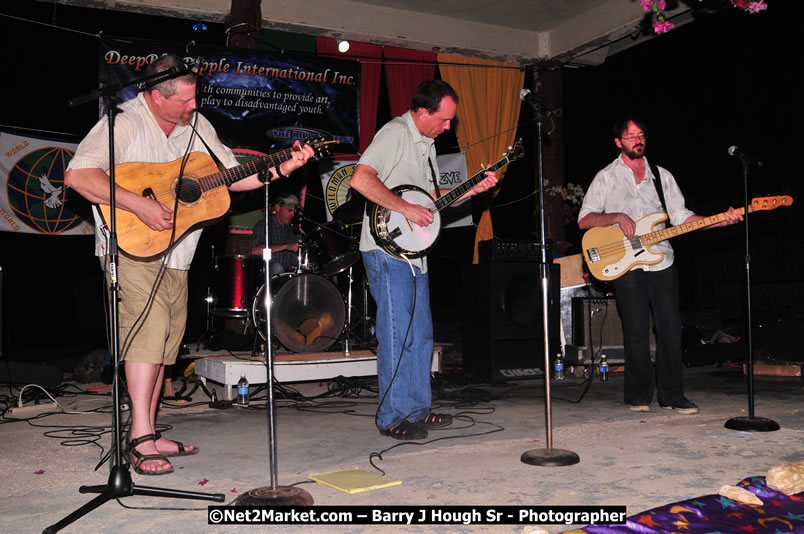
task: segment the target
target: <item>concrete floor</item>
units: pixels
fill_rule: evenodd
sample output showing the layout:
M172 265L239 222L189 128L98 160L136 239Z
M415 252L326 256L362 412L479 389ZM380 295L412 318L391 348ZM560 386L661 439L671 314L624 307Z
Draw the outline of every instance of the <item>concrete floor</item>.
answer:
M700 415L678 415L653 405L651 413L631 413L622 403L622 375L614 373L607 383L594 379L584 398L582 378L552 381L553 448L571 450L580 456L579 464L563 467L537 467L520 462L521 453L546 447L544 384L541 380L515 381L507 384L452 387L437 393L436 410L462 416L451 427L431 432L430 442L404 443L380 436L372 422L377 398L365 389L359 395L310 398L328 391L334 382L285 383L308 398L289 401L276 389L277 474L279 486L308 481L308 474L354 468L376 473L372 462L391 478L403 480L401 486L351 495L313 483L301 485L319 505L625 505L629 515L667 503L713 493L750 475L764 475L771 466L804 458L804 386L799 378L756 378L755 383L755 414L777 421L781 431L756 433L727 430L723 424L732 417L745 415L748 404L745 384L738 369L707 366L685 370L687 396L702 407ZM93 470L110 443L109 434L96 437L111 425L109 412L55 415L0 426L0 485L3 532L40 532L89 501L94 496L78 492L80 485L105 484L109 465ZM165 435L200 447L199 455L174 459L175 473L157 478L131 474L136 485L227 495L227 503L248 490L270 486L267 412L254 400L250 409L215 410L207 407L207 395L198 388L189 407L163 406L158 422L173 427ZM208 526L205 501L135 496L106 503L65 528L63 532L169 532L173 533L273 531L282 532L412 532L531 532L535 525L378 527L374 526ZM110 405L108 398L81 396L61 399L67 410L82 411ZM545 524L544 529L554 534L569 527Z

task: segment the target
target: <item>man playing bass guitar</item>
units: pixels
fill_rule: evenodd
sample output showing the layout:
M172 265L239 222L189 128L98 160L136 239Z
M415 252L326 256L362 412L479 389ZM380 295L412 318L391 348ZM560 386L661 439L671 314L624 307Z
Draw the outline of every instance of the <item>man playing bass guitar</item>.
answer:
M654 245L654 251L665 256L658 263L636 266L613 282L617 301L622 316L625 356L624 401L631 411L642 412L650 411L654 382L649 343L650 318L652 313L656 331L656 353L655 378L659 406L683 414L698 414L700 409L684 396L682 377L681 323L677 272L673 266L674 256L669 240ZM655 176L645 157L647 131L645 123L637 117L626 116L616 121L613 128L614 143L622 154L596 175L589 187L580 209L578 223L581 229L617 225L628 240L633 239L637 220L653 212L667 212L671 223L678 225L703 218L686 209L684 198L673 176L665 169L656 166L659 176ZM738 223L744 218L730 207L722 222L711 227Z

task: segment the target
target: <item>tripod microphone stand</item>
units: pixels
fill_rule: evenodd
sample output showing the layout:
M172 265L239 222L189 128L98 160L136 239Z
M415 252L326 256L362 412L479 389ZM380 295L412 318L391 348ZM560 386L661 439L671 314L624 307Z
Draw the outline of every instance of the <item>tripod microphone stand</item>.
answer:
M269 444L270 486L252 489L234 499L233 505L254 506L311 506L314 502L312 497L306 490L292 486L278 486L277 455L275 420L274 388L271 307L270 267L271 251L269 241L271 234L270 229L271 219L269 186L270 182L269 172L266 168L265 173L264 199L265 213L265 229L266 243L263 251L264 267L265 331L265 353L267 372L266 387L268 395L267 407Z
M547 244L545 228L545 194L543 168L542 122L549 113L544 105L534 99L528 90L524 89L520 94L523 101L530 102L536 115L537 133L538 179L541 252L541 260L539 264L541 287L544 346L545 404L546 416L546 448L529 450L523 453L520 459L523 463L540 466L561 466L574 465L580 461L579 456L574 452L567 450L553 448L552 434L550 363L550 347L549 288L550 266L548 262Z
M753 353L752 333L753 329L752 318L750 266L749 215L748 177L750 166L752 162L748 157L741 157L743 167L745 218L745 257L747 304L747 320L748 324L747 337L747 362L746 366L747 378L748 416L743 416L731 418L724 424L725 428L742 431L775 431L780 429L780 425L771 419L754 416ZM734 146L728 150L730 155L741 155L738 148ZM763 166L761 161L752 161L758 166Z
M58 531L111 500L136 495L206 500L222 503L226 497L222 494L209 494L135 485L132 481L128 463L123 463L121 422L119 363L120 356L119 337L119 317L118 296L119 288L117 275L118 251L116 228L116 210L114 156L114 119L117 112L115 95L123 88L148 81L157 83L189 73L189 68L175 67L166 71L124 83L105 86L84 96L69 100L69 105L74 106L103 97L108 119L109 141L109 168L110 206L109 243L107 253L109 259L111 314L111 352L114 363L112 390L113 411L112 416L113 449L111 459L110 475L105 485L79 486L79 493L98 493L98 496L56 523L44 529L44 534L50 534Z

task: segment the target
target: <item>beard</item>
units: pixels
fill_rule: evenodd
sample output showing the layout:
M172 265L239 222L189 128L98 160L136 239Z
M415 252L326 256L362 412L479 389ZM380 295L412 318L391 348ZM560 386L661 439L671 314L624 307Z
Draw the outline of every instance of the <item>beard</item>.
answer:
M640 159L644 157L645 153L645 144L638 144L633 147L630 150L623 147L623 153L631 159Z
M180 126L186 126L190 124L193 118L195 111L186 111L181 114L175 122Z

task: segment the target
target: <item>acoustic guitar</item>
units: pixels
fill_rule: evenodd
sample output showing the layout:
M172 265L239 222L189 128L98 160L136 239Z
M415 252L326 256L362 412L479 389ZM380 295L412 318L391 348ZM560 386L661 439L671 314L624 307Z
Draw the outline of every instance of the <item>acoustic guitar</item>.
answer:
M182 158L166 163L152 163L132 162L115 165L115 183L128 190L153 199L173 209L178 195L178 205L173 222L175 233L170 229L158 231L150 229L132 212L119 208L115 209L118 240L120 248L129 255L141 258L149 258L160 256L174 246L191 230L205 223L211 222L226 214L231 203L227 186L258 172L266 165L270 168L290 159L301 148L294 146L228 169L220 170L210 155L202 152L193 152L188 155L182 174ZM304 142L315 150L317 157L324 157L329 144L338 142L324 137ZM100 203L99 208L105 225L110 220L111 206Z

